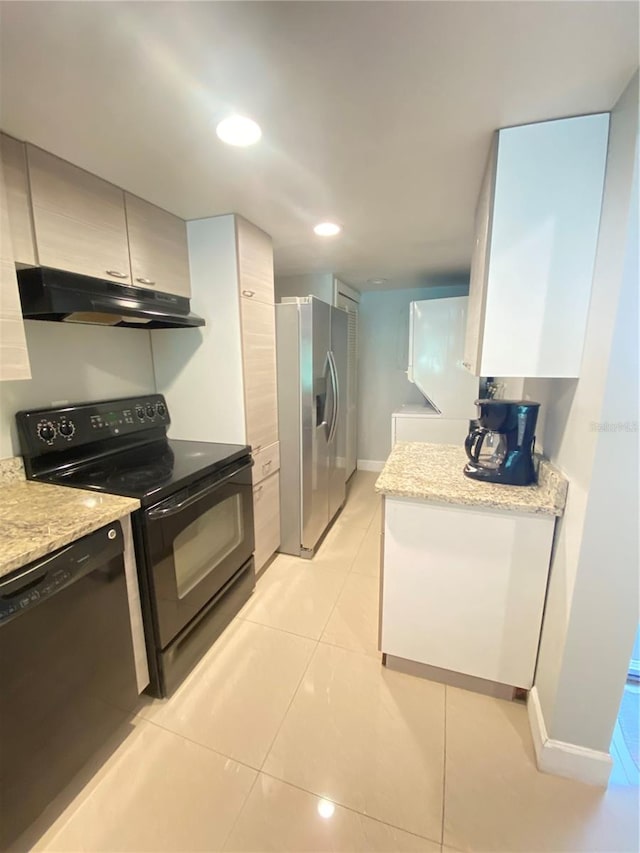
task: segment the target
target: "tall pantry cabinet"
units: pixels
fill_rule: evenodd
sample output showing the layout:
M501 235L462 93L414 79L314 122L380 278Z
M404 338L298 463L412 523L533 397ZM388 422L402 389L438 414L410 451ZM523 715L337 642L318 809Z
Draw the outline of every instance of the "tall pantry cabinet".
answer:
M253 472L255 553L256 572L260 571L280 545L279 490L279 454L277 408L275 321L273 272L273 255L271 238L257 227L233 214L188 222L187 226L193 309L206 318L206 327L190 330L157 330L151 333L157 390L166 395L172 419L170 437L177 439L251 445L254 463Z

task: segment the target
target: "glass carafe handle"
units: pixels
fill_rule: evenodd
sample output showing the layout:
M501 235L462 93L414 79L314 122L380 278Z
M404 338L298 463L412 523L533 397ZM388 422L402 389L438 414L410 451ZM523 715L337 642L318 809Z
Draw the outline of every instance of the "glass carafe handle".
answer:
M488 431L483 428L476 428L468 434L465 440L465 450L469 459L470 460L477 463L481 449L482 443Z

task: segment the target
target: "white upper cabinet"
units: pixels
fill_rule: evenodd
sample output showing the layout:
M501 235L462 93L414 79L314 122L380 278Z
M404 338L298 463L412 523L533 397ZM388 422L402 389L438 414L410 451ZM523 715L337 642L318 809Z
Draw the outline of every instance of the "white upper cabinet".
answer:
M28 145L27 150L35 236L40 265L131 285L130 265L123 190L41 149Z
M609 119L608 113L552 121L501 130L497 132L477 205L464 360L465 367L476 375L510 377L579 377L599 228L607 150Z
M125 192L126 216L132 277L134 286L147 288L190 298L190 288L189 265L186 224L183 220L152 204L137 197Z

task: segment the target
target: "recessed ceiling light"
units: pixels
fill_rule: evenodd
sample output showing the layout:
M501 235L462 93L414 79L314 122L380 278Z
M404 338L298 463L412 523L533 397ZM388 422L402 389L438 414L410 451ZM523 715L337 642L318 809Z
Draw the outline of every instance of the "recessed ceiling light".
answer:
M313 230L316 235L325 237L337 235L341 231L341 227L335 223L329 222L323 222L316 225Z
M251 119L240 115L235 114L226 118L219 122L216 128L216 134L222 141L230 145L244 147L254 144L259 141L262 135L262 131L257 123Z
M369 284L376 285L381 285L387 283L388 279L384 278L373 278L367 280Z

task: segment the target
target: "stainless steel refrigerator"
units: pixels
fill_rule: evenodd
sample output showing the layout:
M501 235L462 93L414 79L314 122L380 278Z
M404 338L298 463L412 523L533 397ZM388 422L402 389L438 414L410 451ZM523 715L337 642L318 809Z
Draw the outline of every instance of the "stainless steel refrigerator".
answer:
M279 400L281 552L311 558L325 530L345 501L346 454L347 313L314 297L287 299L276 305L278 396Z

